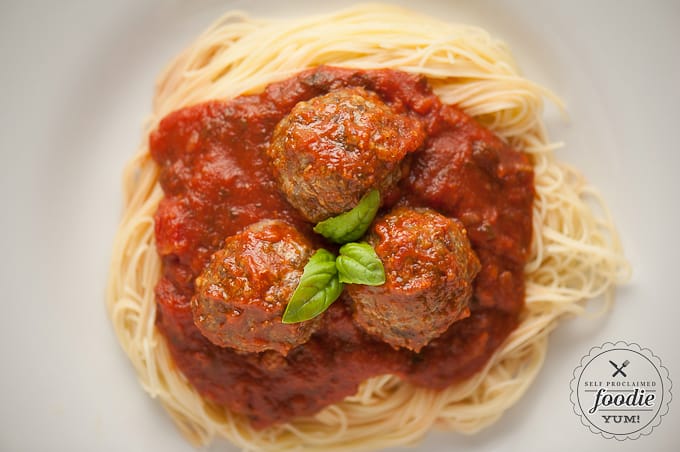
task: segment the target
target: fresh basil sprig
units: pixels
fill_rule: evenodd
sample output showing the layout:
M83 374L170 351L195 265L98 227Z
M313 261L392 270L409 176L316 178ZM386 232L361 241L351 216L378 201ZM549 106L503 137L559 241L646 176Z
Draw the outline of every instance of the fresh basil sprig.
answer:
M341 294L343 286L339 279L334 255L325 249L319 249L312 256L305 266L300 281L287 306L282 318L282 323L294 323L312 319L326 310Z
M375 251L369 244L363 242L361 243L348 243L342 246L339 251L339 255L336 259L336 265L341 283L361 284L365 285L376 286L381 285L385 283L385 273L383 265Z
M369 227L375 216L380 206L380 196L379 191L374 189L364 195L357 205L347 212L320 222L314 227L314 231L336 243L342 244L355 241L361 238Z
M364 235L374 218L380 206L380 193L376 190L372 190L360 200L357 206L347 212L320 222L314 227L314 231L332 241L344 245L339 249L340 256L337 257L325 249L320 249L315 252L305 266L299 283L288 303L282 318L282 323L296 323L312 319L322 313L341 295L344 283L359 284L375 286L385 283L385 274L383 265L372 247L366 243L353 242Z

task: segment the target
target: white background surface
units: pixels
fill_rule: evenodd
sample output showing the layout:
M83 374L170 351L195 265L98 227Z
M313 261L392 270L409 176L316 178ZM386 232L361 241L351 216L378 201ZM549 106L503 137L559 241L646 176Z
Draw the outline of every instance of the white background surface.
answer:
M141 139L140 124L149 108L154 78L166 62L215 18L226 9L241 8L263 16L296 15L329 10L347 3L334 1L101 1L26 2L1 0L0 5L0 286L2 293L0 327L0 451L192 451L161 408L143 392L114 337L104 308L104 291L111 243L121 210L120 173ZM621 443L596 436L581 425L569 402L569 383L574 368L591 347L607 341L626 340L652 349L663 361L675 383L680 382L680 295L677 290L680 223L680 147L678 143L680 91L680 1L429 1L415 3L424 11L448 20L479 24L510 44L526 74L555 91L566 101L572 119L567 124L553 113L546 117L553 139L568 142L560 157L578 166L603 193L620 228L625 249L635 271L632 281L620 290L614 310L602 320L576 319L564 322L553 335L546 365L525 397L496 424L474 437L437 433L429 435L418 451L680 450L680 400L672 400L669 413L649 437ZM209 450L235 450L225 443L216 443Z

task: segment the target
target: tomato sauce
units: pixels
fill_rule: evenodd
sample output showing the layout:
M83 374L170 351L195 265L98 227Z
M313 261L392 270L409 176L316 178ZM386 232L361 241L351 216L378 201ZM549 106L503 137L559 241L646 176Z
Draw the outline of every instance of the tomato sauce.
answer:
M156 244L163 263L163 274L156 287L158 328L166 338L176 365L205 398L247 417L257 429L313 413L356 392L359 383L373 376L393 373L416 385L440 390L477 373L516 325L524 302L524 269L532 234L533 171L527 156L506 146L499 138L453 106L442 105L423 78L392 70L364 70L318 67L268 86L261 94L244 96L226 101L213 101L175 111L163 119L150 138L150 153L161 169L159 179L165 194L155 215ZM195 326L190 305L194 281L225 238L262 219L282 219L294 225L316 245L326 246L278 190L265 154L275 126L297 103L342 87L361 87L374 92L387 104L420 120L428 133L425 145L412 155L411 169L390 202L430 207L463 222L482 267L475 284L470 317L457 322L418 353L392 347L368 335L352 322L351 302L345 294L321 316L321 327L308 342L291 350L287 357L273 351L245 354L213 345Z

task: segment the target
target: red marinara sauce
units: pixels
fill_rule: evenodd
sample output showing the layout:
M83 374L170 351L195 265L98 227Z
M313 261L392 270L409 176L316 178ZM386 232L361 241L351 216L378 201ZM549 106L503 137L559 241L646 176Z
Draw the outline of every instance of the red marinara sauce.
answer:
M395 374L416 385L440 390L477 373L516 325L524 302L524 270L532 235L533 170L527 156L508 147L498 137L453 106L443 105L423 78L392 70L358 70L322 66L270 85L260 94L243 96L227 101L213 101L181 109L165 117L150 137L150 153L160 168L159 180L165 194L155 215L156 244L163 264L163 274L156 287L158 327L167 340L175 364L206 399L248 417L257 429L315 412L356 392L359 383L374 375ZM326 246L279 191L272 175L265 152L277 123L299 102L345 87L360 87L377 94L383 102L421 121L428 135L424 145L412 155L411 168L390 203L429 207L462 221L483 267L476 279L470 317L457 322L418 353L392 347L368 335L353 323L349 299L344 295L321 316L321 327L309 341L292 349L286 357L274 351L245 354L213 345L195 326L190 305L196 278L225 239L261 219L282 219L294 225L316 245Z

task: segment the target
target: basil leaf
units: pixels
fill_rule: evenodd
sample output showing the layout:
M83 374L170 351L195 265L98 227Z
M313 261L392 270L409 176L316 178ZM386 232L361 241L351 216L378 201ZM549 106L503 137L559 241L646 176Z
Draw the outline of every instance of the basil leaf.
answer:
M314 231L322 235L332 241L341 244L351 242L357 240L363 236L373 220L380 206L380 194L378 190L372 190L366 194L354 208L347 212L320 222L314 227Z
M305 266L299 284L290 299L282 318L282 323L296 323L312 319L326 310L341 294L344 285L339 281L334 255L325 249L319 249L312 256Z
M383 265L375 251L369 244L363 242L361 243L348 243L342 246L339 251L340 255L336 258L336 264L339 274L339 278L340 282L375 286L380 285L385 283L385 273Z

